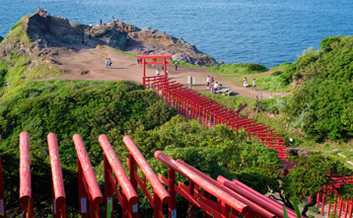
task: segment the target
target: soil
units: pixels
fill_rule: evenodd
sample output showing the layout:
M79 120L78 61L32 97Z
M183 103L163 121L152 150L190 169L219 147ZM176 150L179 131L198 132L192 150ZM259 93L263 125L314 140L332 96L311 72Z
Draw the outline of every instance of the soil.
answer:
M130 80L142 85L142 66L137 64L137 58L117 52L110 48L105 46L100 47L76 50L63 48L50 48L55 50L55 55L51 55L56 65L63 72L61 76L42 79L34 79L33 81L47 80L52 79L66 79L89 80L111 80L115 81L122 80ZM195 77L195 83L192 87L193 90L204 92L208 92L210 91L206 86L206 82L207 74L214 78L219 84L223 84L223 87L228 88L234 92L233 95L241 96L251 98L256 98L256 97L265 99L276 96L280 96L282 93L276 93L264 90L254 90L250 87L243 87L243 85L238 83L233 83L226 80L219 76L214 75L205 68L194 68L179 66L177 71L173 65L166 65L169 72L169 78L187 86L187 76L191 76ZM156 75L157 67L162 73L161 66L146 66L146 76L152 76ZM105 59L109 57L112 61L112 67L109 69L105 68ZM152 46L147 43L143 43L142 47ZM271 70L262 74L266 75L273 71ZM142 45L136 45L136 50Z

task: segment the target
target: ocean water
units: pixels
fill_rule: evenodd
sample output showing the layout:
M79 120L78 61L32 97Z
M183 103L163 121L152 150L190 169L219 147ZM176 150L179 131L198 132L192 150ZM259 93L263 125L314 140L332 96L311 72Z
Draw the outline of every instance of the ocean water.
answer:
M239 63L243 62L264 64L268 68L288 61L292 62L306 49L310 47L319 48L320 41L325 37L332 35L351 35L353 30L353 0L230 0L182 0L174 1L150 0L146 1L138 0L39 0L35 1L27 0L0 0L0 35L4 37L15 23L24 15L34 13L38 6L47 10L50 14L65 17L74 22L98 24L100 19L104 21L111 20L113 16L121 21L135 25L141 28L150 27L160 30L177 37L181 37L188 42L196 45L198 49L225 63Z

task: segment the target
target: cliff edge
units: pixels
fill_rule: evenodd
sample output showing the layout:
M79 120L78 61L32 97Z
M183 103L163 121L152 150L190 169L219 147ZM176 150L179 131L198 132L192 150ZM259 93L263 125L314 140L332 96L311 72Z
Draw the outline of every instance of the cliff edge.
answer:
M59 49L69 51L75 51L83 49L95 48L99 45L107 45L111 47L137 54L141 54L145 55L152 54L172 54L172 60L178 60L197 65L207 65L209 66L218 64L215 59L206 54L199 51L195 46L186 42L181 38L174 37L169 35L164 32L149 28L140 29L136 26L117 21L106 22L101 25L88 25L72 22L65 18L49 15L46 11L40 10L39 12L22 18L12 29L8 35L0 45L0 58L6 60L8 55L14 51L19 54L33 55L38 57L42 54L48 55L55 54Z

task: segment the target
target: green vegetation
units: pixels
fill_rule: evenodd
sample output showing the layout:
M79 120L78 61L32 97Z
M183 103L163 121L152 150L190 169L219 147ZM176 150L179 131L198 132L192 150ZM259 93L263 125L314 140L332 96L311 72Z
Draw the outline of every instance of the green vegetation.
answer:
M249 63L239 63L235 64L223 64L219 66L211 66L206 68L212 72L227 73L240 74L244 75L262 72L264 72L268 70L264 65Z
M256 85L258 88L272 91L277 92L289 92L290 90L290 86L289 84L285 85L284 86L280 76L282 72L283 71L276 71L270 75L262 76L256 79Z
M9 33L6 37L0 44L5 44L10 43L15 44L23 44L28 48L33 48L34 44L27 34L24 27L23 21L31 15L27 15L21 19L12 27L10 32Z
M121 50L115 48L105 45L106 46L110 48L115 51L125 55L128 55L132 57L137 58L136 55L137 54L135 54Z
M337 140L349 140L353 135L353 128L352 126L353 120L351 112L353 108L353 90L352 86L353 72L353 37L329 37L322 40L320 52L312 48L303 52L303 54L295 63L288 66L280 76L287 85L295 79L301 79L304 83L296 88L292 93L292 97L288 102L288 106L285 112L291 123L301 123L300 128L306 136L318 141L322 141L326 139Z
M216 101L221 104L230 109L235 109L237 110L243 107L244 106L248 106L253 109L256 109L255 103L256 101L256 99L249 98L237 96L230 96L216 95L208 93L199 93L201 94Z
M312 201L307 203L304 208L302 214L305 215L309 207L311 207L315 205L317 201L317 193L325 193L331 203L336 193L328 190L323 190L323 187L331 187L334 183L334 177L338 177L343 178L352 175L353 171L349 169L341 162L330 157L314 154L307 155L301 155L296 157L295 159L298 163L283 180L283 185L282 187L286 195L286 198L295 197L303 200L303 196L308 197L313 197ZM342 185L338 188L333 187L338 193L340 197L344 200L352 199L353 195L353 184L346 184Z
M223 64L219 66L212 66L206 67L207 69L211 71L214 75L221 76L225 79L226 79L232 82L242 83L243 81L243 77L248 75L252 75L267 71L268 69L263 65L248 63L238 63L236 64ZM248 78L248 81L250 81L250 78Z
M201 67L200 65L196 65L182 61L179 60L178 62L178 66L184 66L194 68L201 68ZM173 61L170 61L171 66L172 65L175 65L175 61L171 60Z

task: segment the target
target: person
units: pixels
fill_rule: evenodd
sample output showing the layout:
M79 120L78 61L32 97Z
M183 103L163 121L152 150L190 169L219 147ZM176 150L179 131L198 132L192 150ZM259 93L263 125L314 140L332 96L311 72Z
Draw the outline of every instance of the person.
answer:
M168 68L166 71L166 77L168 80Z
M156 76L159 76L160 75L159 68L157 68L156 72Z
M175 61L175 70L177 70L178 65L178 61Z
M210 76L208 74L207 79L207 87L209 90L210 80Z
M223 85L221 83L219 86L219 90L223 89Z
M211 78L211 83L215 82L214 81L214 78L212 76Z
M127 34L127 42L129 42L130 38Z
M214 85L214 94L217 94L218 88L219 86L217 81Z
M211 94L213 94L213 88L214 84L215 83L211 82L210 87Z
M140 59L137 59L137 63L139 64L140 63Z
M112 21L114 21L114 16L112 16Z
M100 19L100 26L101 26L103 22L102 23L102 19Z
M109 58L108 61L108 67L110 70L112 63L111 58Z
M83 48L84 46L84 42L85 44L84 37L81 41L82 45Z
M109 62L108 58L106 58L105 63L105 68L108 68L109 64Z
M248 86L247 82L247 78L248 77L244 76L243 86L246 87Z
M254 77L253 82L252 90L255 90L256 92L256 81Z

